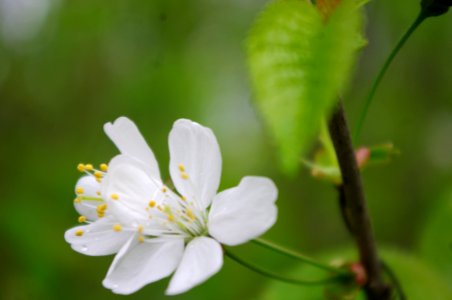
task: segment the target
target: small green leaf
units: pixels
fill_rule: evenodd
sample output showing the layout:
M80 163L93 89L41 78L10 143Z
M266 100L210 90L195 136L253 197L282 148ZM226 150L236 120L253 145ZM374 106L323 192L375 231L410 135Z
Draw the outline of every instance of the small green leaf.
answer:
M327 115L334 104L337 96L343 89L350 75L358 47L362 42L362 16L359 3L363 1L351 0L342 0L326 21L315 6L306 1L292 0L281 0L270 3L262 13L251 31L247 44L249 68L254 89L256 103L259 108L272 136L278 147L283 170L291 174L299 168L300 157L308 150L318 131L323 117Z
M396 149L392 143L387 143L383 144L374 146L368 148L370 152L370 156L369 159L368 164L382 164L391 162L394 157L400 154L400 152L397 148Z

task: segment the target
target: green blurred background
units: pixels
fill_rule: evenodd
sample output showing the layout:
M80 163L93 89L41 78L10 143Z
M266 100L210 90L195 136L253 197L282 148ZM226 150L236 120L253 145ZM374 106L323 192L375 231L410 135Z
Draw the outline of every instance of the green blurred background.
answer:
M308 170L302 170L297 178L286 178L278 171L275 151L252 105L243 46L249 27L267 1L180 1L168 0L132 1L0 0L0 164L4 172L0 176L0 299L121 299L100 285L113 257L87 257L73 251L63 238L64 231L76 224L77 216L72 204L74 184L79 176L75 166L80 162L98 164L109 160L118 152L102 131L103 124L124 114L136 122L157 155L164 177L168 176L167 134L176 118L190 118L213 129L222 148L223 160L222 189L235 185L244 175L264 175L274 179L280 189L278 222L266 235L269 239L316 256L323 251L352 244L338 213L335 190L329 184L311 179ZM362 143L375 144L392 141L402 152L391 164L366 170L364 180L377 238L380 243L402 249L423 258L452 282L452 195L452 89L452 13L427 21L411 39L391 67L378 92L363 132ZM384 1L371 2L367 7L369 45L361 54L351 87L344 97L351 124L355 124L371 80L392 46L418 12L418 1ZM173 299L258 299L269 281L225 258L224 268L207 283ZM250 244L233 249L242 256L282 272L294 263ZM165 299L166 279L132 294L128 299Z

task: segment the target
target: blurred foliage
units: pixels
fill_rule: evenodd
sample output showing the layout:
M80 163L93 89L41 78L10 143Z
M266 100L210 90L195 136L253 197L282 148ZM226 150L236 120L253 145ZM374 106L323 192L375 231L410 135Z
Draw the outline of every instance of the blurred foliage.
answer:
M391 266L391 270L399 279L405 295L406 299L415 300L448 300L452 299L452 288L444 278L433 270L432 268L417 258L397 250L389 249L382 249L381 254L385 263ZM331 285L326 287L302 287L278 282L271 285L263 294L262 299L267 300L281 299L292 300L304 299L315 300L329 299L342 300L354 299L359 300L366 300L363 291L355 296L356 292L351 288L349 293L338 294L334 295L330 293L333 288ZM306 266L301 265L290 271L291 276L298 278L323 278L326 276L323 272L306 268ZM356 259L356 255L353 255L353 251L343 249L327 255L323 257L336 263L340 262L344 262L351 259ZM343 295L341 297L336 295Z
M250 69L257 105L262 112L263 118L276 142L284 171L294 174L300 164L300 156L306 153L319 129L322 119L331 109L349 77L352 66L357 54L358 45L362 45L362 17L358 0L344 0L326 17L316 6L305 1L289 0L278 0L268 5L259 17L252 29L247 44Z
M437 204L428 217L420 239L420 248L422 256L440 270L442 271L448 281L452 283L452 236L450 231L452 219L452 193L450 191L441 197Z
M102 124L125 114L136 122L157 155L164 178L168 175L167 135L175 119L182 117L191 118L213 129L220 143L224 160L222 189L235 185L244 175L260 175L272 177L280 189L278 222L266 237L275 241L311 254L351 242L338 213L335 191L329 184L315 180L305 171L289 180L279 173L274 149L250 103L250 95L243 44L251 24L267 1L170 1L164 0L132 1L0 0L0 162L3 172L0 178L1 201L0 218L0 299L123 299L100 286L113 257L89 257L73 252L63 239L64 230L76 224L77 215L72 205L74 185L79 175L75 168L78 162L102 163L107 161L118 152L102 132ZM452 94L450 57L452 19L447 15L425 23L407 44L391 67L377 94L363 131L362 142L368 145L392 140L402 153L388 166L369 169L364 175L366 191L377 237L381 244L392 244L411 252L418 251L418 238L428 223L430 211L445 201L440 195L452 184ZM364 49L349 91L343 94L351 125L355 123L371 79L396 40L418 13L418 5L412 1L374 1L367 6L369 46ZM257 299L270 281L226 259L222 271L203 285L173 299ZM293 263L248 245L236 248L238 252L280 271ZM128 299L167 299L163 294L167 279L132 294ZM13 12L4 3L34 3L30 9L24 4ZM446 222L439 235L449 234L452 229L450 222Z

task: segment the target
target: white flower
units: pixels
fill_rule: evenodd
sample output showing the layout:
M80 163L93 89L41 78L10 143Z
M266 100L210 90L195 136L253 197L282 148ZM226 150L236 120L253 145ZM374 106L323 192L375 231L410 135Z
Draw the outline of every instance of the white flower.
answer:
M171 295L182 293L201 283L219 271L223 263L223 252L220 243L231 246L244 243L262 234L274 224L278 213L275 204L278 190L270 179L262 177L244 177L238 185L217 194L221 172L221 156L218 143L212 131L190 120L182 119L176 121L169 135L170 161L170 174L177 194L163 184L155 156L133 122L122 116L113 123L107 123L104 127L106 133L122 153L112 159L108 167L103 165L100 170L94 170L91 165L79 165L79 169L90 174L77 181L75 207L82 216L78 220L89 224L69 229L64 237L74 250L87 255L107 255L117 253L103 282L104 286L119 294L131 294L145 285L168 276L174 272L166 294Z

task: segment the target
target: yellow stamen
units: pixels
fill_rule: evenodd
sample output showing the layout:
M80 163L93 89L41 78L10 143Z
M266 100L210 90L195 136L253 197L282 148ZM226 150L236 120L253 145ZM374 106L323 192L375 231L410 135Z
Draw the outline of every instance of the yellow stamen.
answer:
M99 196L101 196L101 192L99 191L98 191L95 193Z
M168 217L168 221L173 222L174 220L174 216L173 215L169 215Z
M94 174L94 176L97 178L95 179L99 179L103 177L103 173L99 171L95 171Z
M79 215L78 221L79 223L83 223L86 222L87 218L85 216L81 215L80 217Z
M181 195L181 199L184 201L186 201L186 197L182 196Z
M85 170L89 171L93 171L94 168L92 164L86 164L85 166Z
M101 178L96 178L96 181L99 183L101 183Z
M100 167L101 171L106 172L108 169L108 165L104 163L99 165L101 166Z
M183 172L181 174L181 178L185 180L187 180L189 177L187 173Z
M193 213L189 208L186 213L187 213L187 215L191 220L195 220L196 218Z
M115 193L113 193L113 195L112 193L110 197L114 200L118 200L119 199L119 195Z
M161 205L159 205L157 206L158 210L162 211L163 209Z
M101 213L105 212L106 208L107 210L107 204L105 203L98 205L96 209L96 210L98 213L103 212Z
M84 193L84 189L81 187L77 187L76 189L76 193L79 194L83 194Z
M85 170L85 165L81 163L77 165L77 170L81 172L84 172Z
M103 218L105 215L105 213L103 212L97 212L97 214L99 218Z
M85 233L84 232L82 229L79 229L75 231L75 235L80 237L81 236Z
M178 169L182 172L186 171L185 170L185 168L183 164L179 164L178 167Z
M163 193L166 193L167 192L167 188L165 187L163 187L162 190Z
M149 206L151 207L155 207L156 203L154 200L152 200L149 202Z
M74 203L81 203L81 199L77 197L77 198L74 199Z
M120 232L122 230L122 226L119 224L114 224L113 226L113 230L116 232Z
M138 240L140 243L144 243L145 240L143 236L141 234L138 238Z
M139 225L137 228L138 233L142 233L144 228L143 225Z

